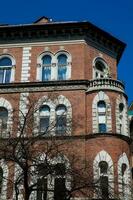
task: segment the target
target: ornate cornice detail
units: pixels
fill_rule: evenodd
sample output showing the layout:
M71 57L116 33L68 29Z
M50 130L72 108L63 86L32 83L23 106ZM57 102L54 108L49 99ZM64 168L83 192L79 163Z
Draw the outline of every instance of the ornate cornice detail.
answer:
M111 56L115 57L119 61L120 58L123 51L125 47L125 44L108 33L104 31L92 24L88 22L69 22L67 23L63 22L65 23L58 23L36 24L25 25L7 26L0 26L0 44L21 43L31 42L50 41L55 41L70 40L77 39L77 40L81 39L85 39L87 43L100 49L100 50L107 51Z

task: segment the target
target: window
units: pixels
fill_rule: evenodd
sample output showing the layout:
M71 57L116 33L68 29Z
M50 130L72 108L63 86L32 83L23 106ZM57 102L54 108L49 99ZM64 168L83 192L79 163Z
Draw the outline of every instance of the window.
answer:
M0 130L2 135L3 131L5 131L7 128L8 112L7 109L3 107L0 107Z
M12 62L10 58L6 57L2 57L0 60L0 83L9 83L11 80L11 76Z
M63 54L62 54L57 57L58 63L58 80L66 80L67 66L67 56Z
M41 106L39 110L40 118L40 125L39 123L40 127L39 128L40 132L41 132L45 133L48 129L50 124L50 110L49 106L45 105L43 106Z
M107 65L103 59L99 58L98 57L95 61L94 68L94 78L108 78L109 76L109 70Z
M126 186L127 188L126 184L125 179L125 174L127 167L127 166L124 162L121 167L122 183L122 190L124 195L126 191Z
M66 133L66 114L67 110L65 106L63 105L59 105L56 109L56 134L62 134Z
M51 56L50 55L46 55L42 57L42 81L47 81L51 80Z
M63 163L57 163L54 168L56 177L55 176L54 185L54 199L57 200L65 200L66 194L66 188L65 184L66 180L64 176L65 176L66 171L65 166Z
M108 173L107 175L108 171L108 165L106 161L102 161L99 163L100 173L100 178L99 182L100 180L100 185L101 195L102 199L108 199L109 195L108 186L109 185L108 180Z
M0 166L0 195L2 193L2 189L3 179L3 170Z
M102 133L106 132L107 131L106 124L106 105L104 101L100 101L97 103L98 115L98 124L99 132Z
M38 165L37 169L39 178L37 180L37 200L46 200L47 198L47 189L48 191L47 184L47 180L48 170L48 166L44 163L42 163Z

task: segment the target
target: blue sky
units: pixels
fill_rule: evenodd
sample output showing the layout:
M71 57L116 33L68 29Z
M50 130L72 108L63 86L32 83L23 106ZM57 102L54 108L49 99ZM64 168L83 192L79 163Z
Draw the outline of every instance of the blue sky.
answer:
M129 98L129 105L133 99L133 66L132 62L133 56L133 0L73 0L69 0L65 1L61 0L20 0L22 1L16 0L7 0L5 1L1 1L0 23L15 24L31 23L37 19L42 16L46 16L51 18L57 21L89 21L93 23L99 27L110 33L127 44L125 51L118 66L119 79L124 81L126 85L126 92Z

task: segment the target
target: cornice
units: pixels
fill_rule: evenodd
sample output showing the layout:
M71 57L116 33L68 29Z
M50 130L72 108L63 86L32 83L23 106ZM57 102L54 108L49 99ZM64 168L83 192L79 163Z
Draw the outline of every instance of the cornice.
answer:
M0 44L7 44L22 43L43 42L53 41L74 40L80 40L84 39L88 44L93 46L109 54L109 55L115 57L118 62L124 50L125 46L125 44L108 33L88 22L72 22L64 23L66 22L62 23L58 23L36 24L25 25L7 26L0 26Z
M71 80L57 81L35 82L18 82L12 83L0 84L0 94L20 93L33 92L43 92L64 91L83 90L86 94L90 94L93 92L101 91L102 90L111 91L119 93L122 93L127 99L127 97L124 91L124 85L119 81L115 80L108 79L109 81L116 82L116 84L115 88L113 83L113 87L110 85L108 85L107 79L104 85L99 85L101 86L94 84L92 86L92 81L97 81L95 80ZM120 89L120 86L121 86L123 89ZM101 81L105 80L103 79L101 80ZM98 80L99 81L100 81L100 79Z

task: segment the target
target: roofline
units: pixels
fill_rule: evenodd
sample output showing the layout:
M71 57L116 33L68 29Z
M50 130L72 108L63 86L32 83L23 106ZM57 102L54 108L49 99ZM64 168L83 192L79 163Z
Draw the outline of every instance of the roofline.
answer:
M35 23L35 22L31 24L25 24L9 25L0 25L0 31L5 31L10 29L29 28L43 28L43 27L47 28L51 28L53 26L55 28L59 27L64 26L64 28L81 28L79 27L87 29L86 30L86 31L90 29L95 30L99 33L100 33L106 38L109 40L114 42L120 48L118 54L117 61L118 63L123 53L126 46L126 44L120 40L115 37L111 34L106 31L87 21L74 21L58 22L50 21L48 22L43 24ZM38 21L37 19L36 23Z

